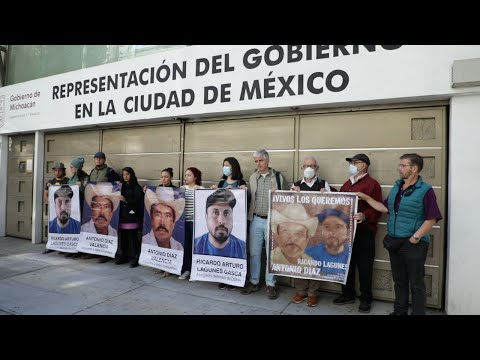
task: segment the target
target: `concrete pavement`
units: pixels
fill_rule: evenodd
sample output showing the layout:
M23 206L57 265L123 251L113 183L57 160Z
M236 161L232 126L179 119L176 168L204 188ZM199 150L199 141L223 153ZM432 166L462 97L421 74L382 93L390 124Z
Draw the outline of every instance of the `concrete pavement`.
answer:
M374 300L370 314L360 314L357 310L359 302L340 306L332 304L332 300L338 295L324 292L320 293L318 306L314 308L307 307L305 303L296 304L289 302L296 289L280 285L278 300L270 300L266 297L264 285L258 292L243 296L239 291L218 290L217 283L182 281L176 276L163 277L154 273L152 268L145 267L129 268L128 264L115 265L113 261L101 264L95 259L83 260L74 260L58 253L42 254L46 244L33 245L29 240L8 237L0 238L0 315L15 314L42 315L193 315L379 315L385 315L392 311L392 303ZM444 314L444 312L429 309L427 314Z

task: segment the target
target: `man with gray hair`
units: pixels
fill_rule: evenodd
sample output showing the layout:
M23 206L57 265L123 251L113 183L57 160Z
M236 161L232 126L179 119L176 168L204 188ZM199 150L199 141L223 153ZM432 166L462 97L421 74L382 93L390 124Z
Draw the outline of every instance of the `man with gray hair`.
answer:
M250 220L249 243L250 279L240 293L246 295L258 291L258 285L260 280L261 262L263 246L268 247L268 223L267 219L269 204L269 190L288 190L288 184L286 178L279 172L274 169L269 167L269 155L266 150L262 149L254 152L253 156L256 166L256 170L249 179L248 190L251 196L250 207L248 213L248 220ZM267 297L270 299L277 299L277 292L275 286L275 276L271 274L266 265L265 274L265 280L267 287ZM267 250L267 265L269 255Z
M233 209L237 203L234 195L229 189L218 189L206 198L206 220L208 232L195 239L194 253L196 254L220 256L245 259L246 257L246 244L244 240L239 239L232 234L233 224Z
M302 168L303 174L303 178L292 185L291 190L298 191L311 191L330 192L331 189L327 181L324 180L317 177L316 174L319 168L317 160L313 155L308 155L304 157Z
M55 205L56 217L49 222L49 233L80 234L80 222L72 218L71 217L71 213L72 199L74 194L72 188L68 185L63 185L54 192L54 201Z
M316 174L319 168L318 165L317 160L313 155L308 155L304 157L302 168L303 174L303 178L293 184L291 190L296 191L309 191L330 192L331 189L327 181L324 180L317 177ZM320 280L296 278L294 282L297 293L292 298L292 302L297 304L307 300L307 306L314 307L317 305L317 292L320 287Z

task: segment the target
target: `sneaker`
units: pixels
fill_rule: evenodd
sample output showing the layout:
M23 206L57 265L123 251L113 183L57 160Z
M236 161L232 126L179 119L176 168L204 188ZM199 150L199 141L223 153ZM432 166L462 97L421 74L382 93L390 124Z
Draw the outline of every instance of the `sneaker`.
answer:
M119 265L123 264L128 263L128 259L126 258L121 257L119 258L115 261L116 266L117 265Z
M246 295L250 294L250 293L258 291L259 287L258 288L258 284L254 284L250 282L249 282L242 288L241 293L241 294Z
M267 297L270 299L276 299L278 296L275 286L267 286Z
M163 277L167 277L171 275L169 272L166 271L165 270L161 276Z
M366 301L361 301L359 306L358 311L364 313L369 313L371 309L371 303L370 303Z
M181 280L186 280L190 278L190 271L186 271L180 275L179 278Z
M129 266L130 268L134 268L139 266L138 260L137 259L133 259L132 261L131 259Z
M333 302L334 304L338 305L342 305L346 304L355 303L355 297L348 297L344 295L340 295L340 296L334 299Z
M223 290L227 288L227 284L221 283L218 284L218 289Z
M232 291L238 290L237 289L237 287L232 285L227 285L227 290Z
M52 252L55 251L50 249L46 249L41 253L43 254L47 254Z
M407 313L400 312L396 310L392 311L394 312L389 313L389 315L407 315Z
M300 303L306 300L308 296L306 295L308 294L303 294L297 293L296 295L292 297L291 301L296 304Z
M312 307L316 307L318 302L316 296L308 296L307 305L307 306Z

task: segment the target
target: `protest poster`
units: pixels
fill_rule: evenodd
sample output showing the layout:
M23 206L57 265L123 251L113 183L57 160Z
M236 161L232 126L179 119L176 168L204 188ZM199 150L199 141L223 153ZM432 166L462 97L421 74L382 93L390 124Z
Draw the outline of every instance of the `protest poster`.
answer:
M353 193L296 191L275 191L270 193L270 204L268 220L269 234L269 271L274 274L290 277L328 281L346 284L352 248L356 227L356 222L353 217L357 210L358 197Z
M194 236L192 262L191 280L217 282L240 287L244 285L247 271L246 254L247 204L247 195L245 189L199 189L195 190L194 205Z
M184 210L185 208L185 191L181 188L177 188L158 186L148 186L145 192L145 207L143 233L139 264L159 269L174 274L180 274L182 269L184 252L185 224Z
M119 204L121 199L121 184L106 182L98 182L100 183L89 182L85 188L85 198L80 236L76 251L114 258L117 251L118 245Z
M69 185L65 184L60 186L50 185L48 193L49 212L48 239L46 246L48 249L71 253L77 253L76 248L79 240L80 228L80 210L79 189L79 185Z

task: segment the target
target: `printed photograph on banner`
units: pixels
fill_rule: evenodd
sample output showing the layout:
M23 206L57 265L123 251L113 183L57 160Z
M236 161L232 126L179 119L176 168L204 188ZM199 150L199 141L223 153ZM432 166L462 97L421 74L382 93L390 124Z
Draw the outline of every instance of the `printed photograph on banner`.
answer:
M194 237L192 263L191 280L195 280L217 282L235 286L243 286L247 272L246 263L247 209L247 195L245 189L222 189L199 189L195 191L194 206Z
M48 238L46 247L49 249L72 253L77 252L76 248L79 240L80 228L80 213L79 190L78 185L65 185L58 186L52 185L48 187L49 211Z
M354 194L337 192L325 193L302 191L275 191L270 194L269 235L269 265L270 272L283 276L327 281L345 284L347 277L356 225L353 217L357 210L358 197Z
M185 206L185 189L159 186L148 186L145 192L145 199L144 197L145 208L143 232L141 250L139 261L141 265L152 267L174 274L180 274L183 262L184 250L185 226L184 212Z
M117 250L118 244L119 205L121 198L121 184L106 182L97 183L89 182L85 188L85 197L79 242L77 246L77 251L87 253L110 257L114 258Z

